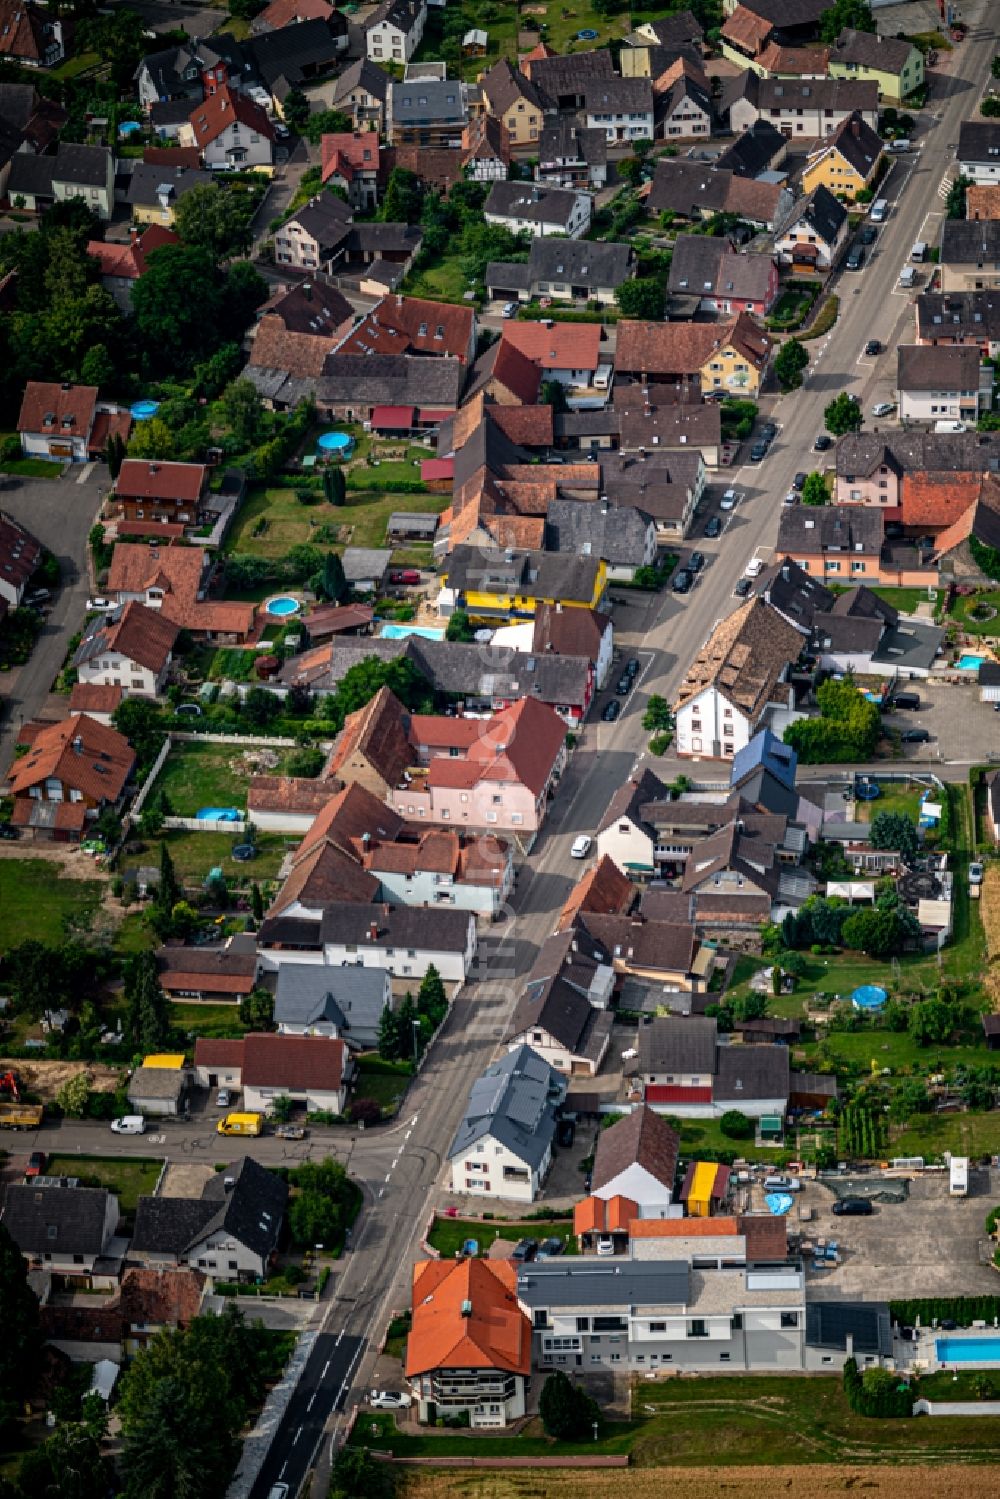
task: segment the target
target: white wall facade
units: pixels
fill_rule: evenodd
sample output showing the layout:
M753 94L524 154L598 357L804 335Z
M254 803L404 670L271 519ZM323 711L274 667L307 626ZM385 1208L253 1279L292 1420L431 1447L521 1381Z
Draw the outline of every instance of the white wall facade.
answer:
M551 1148L547 1151L538 1168L533 1167L492 1136L486 1136L467 1149L451 1162L451 1190L462 1195L527 1203L533 1202L551 1163Z
M654 871L654 838L630 818L621 816L611 825L597 835L597 850L600 857L608 856L622 873Z
M626 1197L637 1203L640 1217L647 1219L660 1219L681 1216L673 1204L672 1185L666 1186L641 1165L634 1162L603 1186L593 1188L593 1195L607 1201L619 1195Z
M118 652L110 652L81 664L78 670L79 681L87 685L119 686L124 689L126 696L156 697L161 690L170 660L169 656L163 670L158 673Z
M729 759L748 744L757 726L715 687L709 686L677 711L675 723L675 738L676 752L680 755L720 759Z

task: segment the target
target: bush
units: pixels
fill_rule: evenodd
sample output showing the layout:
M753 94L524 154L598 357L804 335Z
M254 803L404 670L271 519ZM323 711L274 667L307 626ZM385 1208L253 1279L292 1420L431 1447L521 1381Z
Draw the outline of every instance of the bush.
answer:
M914 1397L913 1390L896 1374L880 1368L867 1368L861 1376L855 1358L849 1358L845 1363L843 1373L844 1390L850 1407L855 1413L873 1418L898 1418L911 1417Z
M836 323L839 313L839 299L836 295L832 295L826 299L822 308L808 329L801 331L798 336L800 342L815 339L825 335Z
M349 1110L349 1118L351 1123L363 1124L368 1127L378 1124L381 1120L382 1114L381 1107L375 1100L368 1098L360 1098L353 1101Z
M581 1440L591 1436L593 1424L600 1421L600 1411L595 1401L581 1388L571 1382L565 1373L558 1371L545 1380L539 1400L539 1411L546 1433L556 1439L568 1441Z
M726 1111L720 1118L719 1127L722 1134L731 1139L738 1140L752 1139L754 1135L754 1124L743 1112L734 1109Z
M976 1321L983 1321L990 1325L1000 1317L1000 1296L985 1295L977 1297L959 1297L913 1298L889 1303L891 1320L902 1325L913 1326L919 1317L922 1326L930 1326L933 1321L952 1320L960 1327L968 1328Z

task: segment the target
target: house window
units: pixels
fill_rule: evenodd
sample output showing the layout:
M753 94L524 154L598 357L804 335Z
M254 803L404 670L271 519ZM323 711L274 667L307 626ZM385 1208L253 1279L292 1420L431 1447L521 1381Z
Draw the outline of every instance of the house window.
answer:
M799 1314L796 1312L782 1312L780 1316L780 1327L783 1329L790 1329L799 1327Z
M703 1338L708 1336L708 1332L706 1323L704 1319L693 1319L690 1324L688 1331L688 1336L692 1338Z

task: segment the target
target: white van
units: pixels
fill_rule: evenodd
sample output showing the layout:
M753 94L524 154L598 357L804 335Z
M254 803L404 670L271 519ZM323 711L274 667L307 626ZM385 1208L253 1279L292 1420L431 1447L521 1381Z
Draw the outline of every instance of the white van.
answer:
M928 245L923 241L919 241L913 244L910 255L911 262L922 263L926 258Z
M917 273L915 267L911 265L906 265L901 271L898 284L904 288L910 288L914 287L917 281Z
M127 1115L113 1120L110 1127L112 1131L119 1134L140 1135L145 1132L145 1118L140 1115Z
M872 221L878 223L884 222L888 215L888 201L882 197L873 202L869 211L869 216Z

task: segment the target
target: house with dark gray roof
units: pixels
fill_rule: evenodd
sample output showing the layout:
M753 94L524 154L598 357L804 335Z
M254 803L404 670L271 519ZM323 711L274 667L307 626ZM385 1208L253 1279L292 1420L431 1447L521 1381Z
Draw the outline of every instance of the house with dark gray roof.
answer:
M77 1178L38 1176L29 1182L10 1184L6 1190L0 1221L31 1267L75 1277L85 1277L93 1272L97 1263L109 1250L119 1222L118 1197L106 1189L80 1186Z
M943 292L992 290L1000 287L1000 220L978 220L945 218L942 222L940 244L940 288Z
M734 1045L718 1035L715 1019L708 1016L655 1016L649 1025L640 1026L635 1074L641 1082L643 1099L648 1106L682 1118L717 1117L733 1108L752 1118L775 1120L780 1128L791 1098L809 1079L790 1070L788 1047L781 1044Z
M385 1010L393 1007L392 987L388 971L375 967L350 965L336 967L324 964L288 962L280 965L277 972L274 997L274 1022L280 1035L338 1037L349 1046L362 1050L374 1049L377 1045L381 1018Z
M614 972L605 949L586 934L570 930L553 935L543 943L514 1012L506 1037L509 1047L527 1045L559 1073L576 1076L595 1076L609 1046L612 1018L610 1003L614 985Z
M973 345L979 348L981 356L993 358L1000 354L1000 293L996 290L969 291L923 292L916 298L917 343L931 345Z
M527 264L489 263L485 277L488 295L496 299L504 298L512 290L517 300L526 301L543 296L558 301L597 301L603 304L613 304L618 287L637 273L634 251L626 244L559 239L536 238L532 242Z
M284 962L301 963L300 953L323 953L323 961L330 966L353 965L386 970L395 978L418 982L433 965L447 985L459 985L467 979L478 947L475 914L459 909L411 907L335 900L325 905L320 921L280 916L266 918L258 932L258 947L264 971L277 971Z
M198 1198L142 1196L138 1199L130 1256L151 1267L188 1265L222 1281L251 1281L263 1278L276 1250L288 1199L288 1184L247 1156L210 1177Z
M587 232L590 224L592 201L590 195L584 192L514 181L499 181L492 184L483 212L487 222L503 226L515 234L526 233L533 238L551 235L563 235L571 239L579 238Z
M778 270L772 255L737 251L728 240L707 235L683 234L676 237L668 282L668 293L692 302L691 312L709 312L727 315L745 311L762 317L770 311L778 293Z
M1000 122L992 119L966 119L961 122L956 156L958 165L958 175L977 185L988 185L1000 183Z
M636 1203L641 1218L662 1218L670 1216L669 1209L674 1200L680 1143L676 1130L656 1112L644 1104L639 1104L629 1114L599 1134L592 1176L592 1194L607 1201L620 1195Z
M805 1335L807 1368L821 1369L834 1363L833 1355L855 1358L860 1368L877 1364L893 1355L893 1342L890 1308L886 1302L852 1302L838 1299L834 1301L810 1300L806 1307Z
M787 137L768 120L761 117L740 134L736 139L717 159L715 164L719 169L732 171L737 176L755 179L782 166L787 156Z
M493 1064L473 1083L462 1119L448 1152L452 1192L475 1197L533 1203L551 1164L557 1111L566 1095L567 1081L529 1045L519 1044Z
M923 421L958 420L976 423L980 409L987 409L992 399L992 368L986 367L981 381L981 356L977 347L938 345L902 344L897 347L897 387L900 417L904 420Z
M556 499L550 503L546 518L545 546L547 550L573 555L599 557L607 564L609 581L633 581L637 569L654 565L658 548L656 523L649 515L632 506L613 506L604 498L594 503L586 503L576 500Z
M115 200L115 167L113 154L108 148L59 142L54 155L36 156L29 152L17 152L11 160L6 193L12 203L23 200L21 206L33 212L42 212L54 203L79 198L103 221L111 220Z
M775 252L779 262L805 269L830 270L838 262L849 235L849 217L847 209L823 184L819 184L799 204L792 218L785 223L775 240Z
M561 116L544 124L538 143L538 163L535 174L539 181L551 186L586 188L598 190L606 184L608 146L606 133L603 129L582 127L569 117Z
M638 140L652 140L654 135L654 104L652 79L642 77L601 77L587 79L583 86L583 107L587 129L604 129L608 144L625 144Z
M597 849L599 857L607 855L624 874L639 878L650 878L655 872L656 830L643 814L645 804L665 800L669 795L665 784L647 767L638 774L631 777L616 790L598 826Z
M400 81L394 81L389 86L386 111L386 131L391 145L429 148L458 148L469 116L467 87L459 80L427 76L407 77Z

